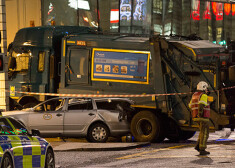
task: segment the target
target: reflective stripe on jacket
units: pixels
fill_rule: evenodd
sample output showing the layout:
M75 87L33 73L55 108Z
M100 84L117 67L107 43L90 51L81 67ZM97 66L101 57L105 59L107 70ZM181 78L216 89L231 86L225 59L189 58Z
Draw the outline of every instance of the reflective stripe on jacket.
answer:
M193 95L191 100L189 106L192 110L192 118L197 118L198 116L199 108L199 104L204 104L205 106L203 110L203 116L201 117L209 118L210 116L210 106L207 102L207 98L208 98L206 94L203 94L203 92L195 92Z

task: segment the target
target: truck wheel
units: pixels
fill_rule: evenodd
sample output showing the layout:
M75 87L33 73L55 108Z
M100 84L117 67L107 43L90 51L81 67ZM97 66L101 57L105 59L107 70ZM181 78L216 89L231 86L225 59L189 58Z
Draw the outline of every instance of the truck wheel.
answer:
M187 140L191 138L195 135L196 131L185 131L181 130L181 132L180 139L183 140Z
M103 124L99 123L92 125L89 129L88 133L87 137L88 135L87 140L90 142L94 142L99 143L106 142L109 136L109 130L107 126Z
M24 105L23 106L24 110L26 108L30 108L36 106L38 104L36 103L32 102L34 103L28 103Z
M135 139L139 142L159 142L163 141L165 137L164 136L163 128L159 118L156 115L149 111L141 111L134 116L131 122L131 132Z

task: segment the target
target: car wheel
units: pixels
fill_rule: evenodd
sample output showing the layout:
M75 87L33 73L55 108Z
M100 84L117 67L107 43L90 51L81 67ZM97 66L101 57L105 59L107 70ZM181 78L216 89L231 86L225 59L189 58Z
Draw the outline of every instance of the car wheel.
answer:
M5 168L13 168L13 164L11 156L9 154L5 154L4 158L3 156L2 166L0 167Z
M50 149L49 148L46 154L46 161L45 168L55 168L55 163L54 154L52 150Z
M88 137L87 139L92 142L98 142L98 143L102 142L106 142L109 136L109 130L107 126L103 124L99 123L97 124L95 124L91 126L88 132Z

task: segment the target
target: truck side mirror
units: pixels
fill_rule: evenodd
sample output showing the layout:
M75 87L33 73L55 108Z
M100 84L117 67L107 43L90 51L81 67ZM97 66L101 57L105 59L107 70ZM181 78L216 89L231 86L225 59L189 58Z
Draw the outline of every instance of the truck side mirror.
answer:
M234 82L235 82L235 65L231 66L230 66L228 70L229 70L229 81Z
M16 58L14 57L9 57L8 68L9 69L15 69L16 67Z

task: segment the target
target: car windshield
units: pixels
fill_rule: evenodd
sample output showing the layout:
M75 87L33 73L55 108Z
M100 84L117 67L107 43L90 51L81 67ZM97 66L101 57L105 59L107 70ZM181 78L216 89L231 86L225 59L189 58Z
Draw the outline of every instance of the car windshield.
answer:
M10 118L8 118L9 122L4 118L0 118L0 134L3 135L27 135L27 133L28 133L26 128L21 124L15 120Z
M34 111L38 112L53 111L57 111L62 110L63 104L64 106L64 101L66 101L62 98L58 98L60 99L55 99L49 100L35 107Z

